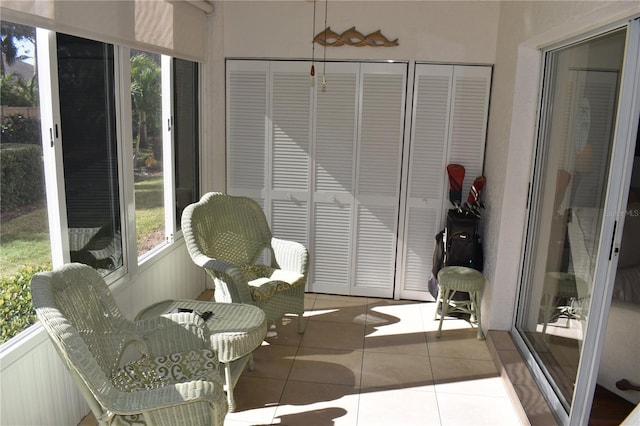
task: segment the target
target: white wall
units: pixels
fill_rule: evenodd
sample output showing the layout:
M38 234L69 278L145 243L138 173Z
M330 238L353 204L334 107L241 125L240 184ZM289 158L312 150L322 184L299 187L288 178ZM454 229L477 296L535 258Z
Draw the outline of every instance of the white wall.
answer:
M205 61L201 68L202 97L201 102L201 156L200 160L201 170L201 184L200 188L202 194L212 191L219 191L224 192L226 188L226 153L225 130L226 126L225 95L225 71L224 36L225 25L222 12L225 5L221 2L215 2L214 7L214 12L207 16L207 22L205 39L206 45L206 54Z
M328 1L327 26L339 34L353 27L365 35L380 29L383 35L392 40L398 38L398 47L357 47L351 46L327 47L325 56L329 59L381 59L479 63L493 63L495 56L499 2L457 1L453 2L435 1ZM312 50L314 1L225 1L222 5L224 20L224 53L226 57L271 58L311 58ZM318 0L316 4L316 34L324 29L324 14L325 2ZM324 54L322 46L316 44L315 57L320 60Z
M24 341L10 349L4 348L0 356L0 425L76 425L89 411L89 407L68 373L44 329L38 326L37 331L33 326L17 338L24 338Z

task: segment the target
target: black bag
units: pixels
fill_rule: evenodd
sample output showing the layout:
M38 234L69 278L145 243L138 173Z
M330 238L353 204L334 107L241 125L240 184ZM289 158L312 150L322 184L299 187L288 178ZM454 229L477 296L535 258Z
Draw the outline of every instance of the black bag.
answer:
M460 212L456 209L450 209L447 214L445 229L435 236L435 244L432 267L432 274L428 282L428 289L434 298L437 298L438 289L437 278L438 272L445 266L465 266L482 271L483 265L483 251L478 231L479 217L465 212ZM457 292L453 300L469 300L468 292Z
M433 258L432 265L432 273L428 281L428 292L432 295L434 299L437 299L438 293L438 285L437 276L438 272L442 269L444 261L444 230L438 233L435 237L435 242Z
M447 219L443 239L445 243L443 266L465 266L482 271L483 265L483 260L482 249L478 232L479 218L471 214L459 211L455 209L450 209L447 214Z
M444 230L438 233L435 237L435 242L433 258L432 267L432 275L437 278L437 274L444 265L444 234Z

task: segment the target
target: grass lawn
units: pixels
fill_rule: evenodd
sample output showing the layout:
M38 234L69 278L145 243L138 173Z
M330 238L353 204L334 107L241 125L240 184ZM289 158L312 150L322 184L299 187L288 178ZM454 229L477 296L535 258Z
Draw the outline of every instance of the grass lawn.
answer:
M30 212L15 218L0 225L0 276L9 276L14 275L22 265L41 265L51 261L48 224L46 210L43 206Z
M43 206L25 214L16 217L0 225L0 276L7 276L14 275L22 265L41 265L51 261L49 235L46 210ZM164 236L163 180L162 176L152 176L135 183L136 211L136 226L138 246L138 254L142 254L162 241Z
M146 178L135 184L136 222L137 246L138 256L142 255L160 243L164 240L164 226L163 179L161 175Z

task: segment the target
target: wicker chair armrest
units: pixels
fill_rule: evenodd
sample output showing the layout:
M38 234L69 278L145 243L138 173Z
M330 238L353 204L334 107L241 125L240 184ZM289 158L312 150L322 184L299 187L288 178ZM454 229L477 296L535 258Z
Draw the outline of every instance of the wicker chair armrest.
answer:
M143 412L156 410L192 402L205 401L214 403L225 399L223 387L220 383L210 381L196 380L187 382L174 384L154 389L142 390L138 390L131 392L121 391L112 387L111 392L101 401L110 412L121 415L129 415L141 412L141 407L145 407Z
M194 262L199 266L202 267L215 277L222 277L225 275L229 276L231 279L237 283L247 283L243 273L236 265L220 260L214 259L203 254L200 254L193 258Z
M210 258L203 255L197 258L196 264L204 268L213 279L227 284L221 287L216 287L216 300L240 303L252 303L250 289L247 278L242 270L235 265L227 262ZM221 299L217 299L220 295Z
M293 271L301 274L306 275L308 268L309 258L308 251L304 245L293 241L280 239L273 237L271 243L275 259L274 259L277 264L275 266L288 271Z

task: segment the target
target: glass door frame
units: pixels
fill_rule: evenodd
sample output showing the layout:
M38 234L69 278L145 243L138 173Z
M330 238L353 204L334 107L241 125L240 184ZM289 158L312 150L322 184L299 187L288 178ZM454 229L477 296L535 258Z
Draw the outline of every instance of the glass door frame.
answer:
M523 354L524 359L552 410L562 424L579 425L588 423L605 336L618 257L617 252L621 243L624 215L605 214L601 227L601 235L594 275L594 284L589 311L589 316L577 373L574 393L569 412L565 409L518 329L518 319L526 317L525 312L529 307L522 300L529 284L536 256L528 254L534 249L533 238L526 238L523 244L523 256L520 275L520 289L511 331L514 340ZM544 60L553 51L621 29L627 29L624 59L619 89L618 107L616 111L608 183L604 208L605 213L625 211L633 164L635 140L638 129L638 117L640 113L640 21L636 19L616 24L554 46L543 49L542 54ZM529 196L529 219L525 236L537 231L532 225L536 222L537 210L533 209L540 200L533 198L539 194L539 179L535 179L546 167L546 148L538 144L537 140L544 134L547 99L543 98L542 85L549 83L544 79L541 84L539 117L534 162L530 179L532 183ZM548 76L547 61L543 60L543 77Z

